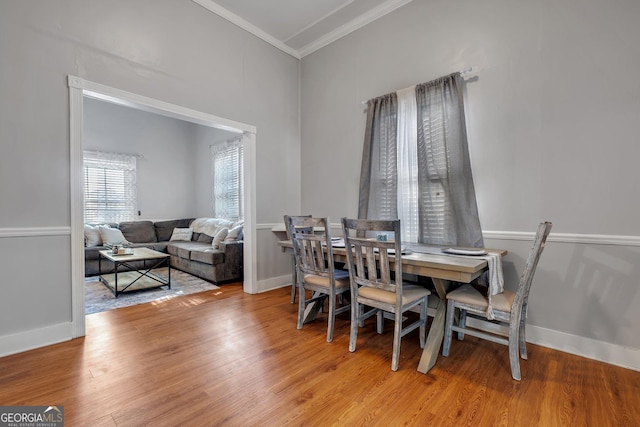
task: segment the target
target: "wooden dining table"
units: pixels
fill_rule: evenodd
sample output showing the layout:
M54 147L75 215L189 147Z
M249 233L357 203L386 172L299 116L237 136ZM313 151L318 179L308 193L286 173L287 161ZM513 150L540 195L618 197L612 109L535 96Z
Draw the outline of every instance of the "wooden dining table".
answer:
M415 244L407 245L408 252L401 255L403 273L431 278L439 298L434 318L430 327L427 338L417 370L422 373L427 373L435 364L443 341L446 309L446 297L448 292L453 289L460 283L468 283L479 277L482 273L488 269L487 261L481 257L465 256L459 256L442 253L439 247ZM332 247L334 262L347 263L347 252L345 248ZM290 239L278 242L284 252L292 252L292 244ZM503 257L507 254L507 250L497 249L486 249L487 252L498 253Z

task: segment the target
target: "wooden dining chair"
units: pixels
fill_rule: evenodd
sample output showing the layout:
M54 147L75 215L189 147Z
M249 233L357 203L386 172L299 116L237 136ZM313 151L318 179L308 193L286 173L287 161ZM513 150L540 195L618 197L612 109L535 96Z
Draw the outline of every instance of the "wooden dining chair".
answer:
M286 217L288 232L291 239L294 251L299 303L297 328L302 329L305 318L305 310L316 313L327 298L328 300L328 317L327 342L332 342L335 320L336 316L351 309L349 304L337 307L337 297L349 291L349 277L348 272L341 270L335 270L331 242L331 236L328 218ZM307 298L307 290L312 292L311 298Z
M394 321L394 332L391 370L398 371L401 338L419 327L420 347L424 347L426 338L427 306L429 290L421 286L402 284L402 262L395 262L396 257L401 256L400 221L361 220L342 218L343 234L347 251L347 257L351 282L351 326L349 352L355 352L358 328L363 325L365 320L375 315L377 316L377 333L383 333L384 312L392 313ZM403 328L403 313L420 305L420 315L418 320ZM374 236L379 233L387 236L393 232L393 240L380 241ZM371 307L367 312L364 307Z
M291 253L292 275L291 298L291 304L295 303L297 288L297 282L296 267L295 254ZM288 218L293 217L289 215L284 215L284 221L287 240L291 239L288 228ZM299 232L313 233L313 228L308 228L304 229L299 227ZM295 217L307 218L311 218L313 215L299 215Z
M519 358L527 359L525 328L528 304L528 298L534 273L552 226L552 222L541 222L538 227L533 246L530 252L518 285L516 292L505 290L501 293L492 296L493 320L488 320L487 313L489 302L485 288L481 291L469 284L464 284L459 288L447 294L447 310L444 341L442 353L444 357L449 355L453 331L458 332L458 339L462 340L465 334L488 340L508 346L511 370L513 379L520 380L521 376ZM466 324L467 316L479 320L483 323L489 322L508 328L508 333L501 334L495 327L490 330L471 327ZM458 323L454 325L455 309L460 310Z

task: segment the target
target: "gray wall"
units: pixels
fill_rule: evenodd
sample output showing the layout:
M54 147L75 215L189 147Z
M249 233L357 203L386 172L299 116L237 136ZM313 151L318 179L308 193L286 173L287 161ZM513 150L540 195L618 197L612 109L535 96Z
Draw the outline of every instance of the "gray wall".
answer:
M210 144L223 141L237 135L230 132L89 98L84 98L84 116L83 145L84 149L133 154L142 156L137 160L137 174L138 206L141 211L140 220L155 220L211 216L211 189Z
M523 233L533 231L539 220L554 220L554 234L543 256L531 296L530 337L539 342L583 353L629 350L637 368L640 338L635 331L639 322L638 263L637 180L639 88L631 74L640 65L634 42L640 38L636 21L640 5L630 2L576 1L416 0L387 16L298 61L188 0L99 1L95 0L52 0L44 2L0 2L0 182L0 261L4 276L0 284L0 353L70 337L70 257L69 126L67 74L257 127L257 275L266 286L278 284L288 273L288 258L279 252L270 225L282 222L283 213L309 212L338 218L355 215L364 118L361 101L473 65L478 77L467 85L469 143L487 245L509 249L504 272L514 282L531 243ZM298 120L303 124L300 144ZM297 115L300 94L302 115Z
M195 217L205 217L212 216L212 202L211 198L212 194L211 155L211 151L210 146L216 143L222 142L237 136L232 133L217 129L201 126L197 126L195 134L195 157L193 165L196 177L195 182L196 194Z
M90 81L255 126L257 130L256 222L271 223L281 220L282 210L299 209L299 174L294 166L299 158L298 125L298 61L189 0L119 0L107 2L95 0L52 0L38 2L0 1L0 142L3 154L0 159L0 261L4 276L0 284L0 354L57 340L70 335L71 307L69 115L68 75L74 75ZM258 276L271 269L274 262L281 262L286 271L287 259L270 258L255 260ZM259 252L266 243L272 250L271 231L258 233L256 244Z
M540 220L554 221L553 236L542 258L532 292L529 321L534 339L544 344L599 345L621 352L631 349L638 370L640 311L633 307L640 303L638 254L640 238L638 172L640 117L640 87L632 72L640 67L635 40L640 40L640 3L634 2L551 0L525 1L417 0L302 59L302 211L329 216L335 224L343 216L357 215L358 183L365 115L361 101L472 66L476 77L466 84L468 135L482 227L488 237L485 244L510 250L504 264L508 280L516 282L531 242L523 232L533 232ZM591 348L579 350L594 357Z
M197 197L197 181L195 164L197 159L196 148L196 137L199 125L143 111L85 97L83 115L83 149L140 155L136 161L138 208L141 214L136 220L156 220L194 217Z

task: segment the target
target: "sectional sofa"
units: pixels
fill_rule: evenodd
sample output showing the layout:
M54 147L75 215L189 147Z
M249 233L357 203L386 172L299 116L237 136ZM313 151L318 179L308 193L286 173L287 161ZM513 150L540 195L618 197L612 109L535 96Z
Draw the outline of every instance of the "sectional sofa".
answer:
M167 221L135 221L95 225L85 225L85 277L99 275L99 251L108 249L111 244L118 243L133 247L146 247L169 254L171 267L181 270L214 283L242 280L243 274L243 224L222 219L210 218L187 218ZM100 261L103 273L113 271L114 264L104 258ZM133 268L140 269L144 266L140 263L132 264Z

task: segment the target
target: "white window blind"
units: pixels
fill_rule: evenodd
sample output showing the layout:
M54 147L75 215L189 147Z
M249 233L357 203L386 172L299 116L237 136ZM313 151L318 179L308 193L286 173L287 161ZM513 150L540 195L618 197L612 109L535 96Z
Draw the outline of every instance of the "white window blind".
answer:
M134 220L137 206L136 173L136 156L127 154L92 151L84 151L84 221L91 224L127 221Z
M243 162L244 152L241 139L233 140L213 145L211 147L212 183L212 198L213 216L216 218L222 218L235 221L243 219Z

